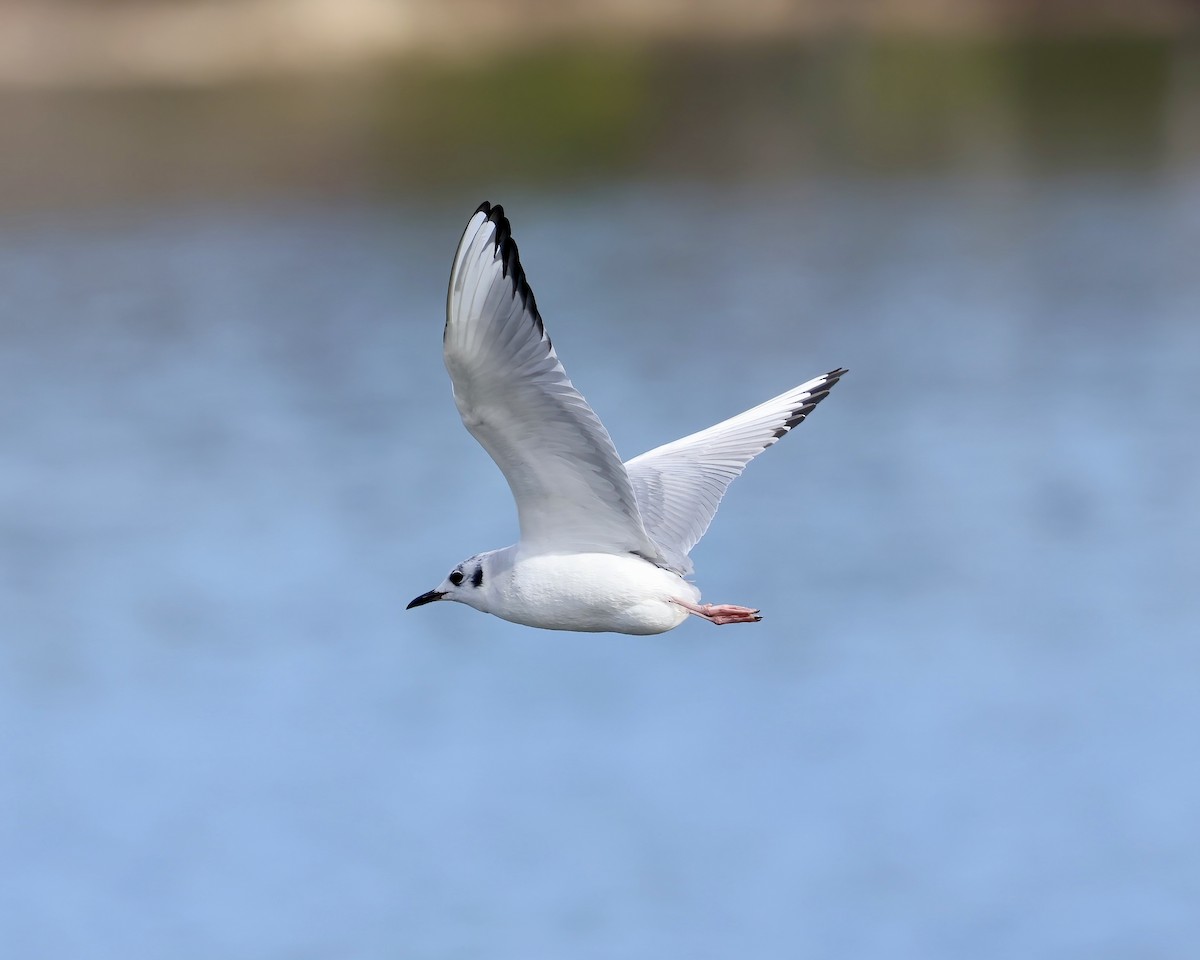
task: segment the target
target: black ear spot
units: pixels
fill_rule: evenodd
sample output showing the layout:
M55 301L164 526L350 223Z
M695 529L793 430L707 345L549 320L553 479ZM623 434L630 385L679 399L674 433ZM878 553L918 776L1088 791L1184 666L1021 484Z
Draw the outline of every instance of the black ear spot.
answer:
M476 588L481 587L483 580L483 574L482 565L480 565L475 571L472 577L472 585Z
M455 569L449 576L449 581L455 586L459 586L463 583L464 576L461 570Z

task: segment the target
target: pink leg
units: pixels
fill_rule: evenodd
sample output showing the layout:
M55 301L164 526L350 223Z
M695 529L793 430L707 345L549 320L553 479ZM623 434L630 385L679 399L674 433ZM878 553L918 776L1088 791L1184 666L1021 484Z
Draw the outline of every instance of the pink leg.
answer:
M698 605L676 598L672 598L672 602L678 604L690 613L717 625L757 622L762 619L757 609L729 604L710 604Z

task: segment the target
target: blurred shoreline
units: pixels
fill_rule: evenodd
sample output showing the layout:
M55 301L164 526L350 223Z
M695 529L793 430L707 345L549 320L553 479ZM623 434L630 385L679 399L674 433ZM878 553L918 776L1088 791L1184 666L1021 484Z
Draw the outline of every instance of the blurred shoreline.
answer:
M1185 0L1013 2L1009 0L894 0L877 4L748 0L735 3L697 4L682 0L597 0L584 4L548 4L539 0L246 0L234 4L223 0L120 0L108 4L75 0L0 0L0 89L68 89L104 87L200 86L358 69L375 64L449 60L468 63L561 44L733 43L805 40L823 36L885 35L972 38L1120 35L1175 37L1200 24L1200 9Z
M1180 29L1192 8L1170 0L1133 4L950 2L913 0L868 5L770 2L686 4L679 0L599 0L589 5L484 0L51 0L0 2L0 99L8 148L0 172L0 213L126 208L148 204L428 195L437 191L580 183L617 178L777 183L813 177L927 175L1014 180L1063 170L1171 174L1195 169L1200 153L1200 121L1194 107L1200 86L1199 34Z
M1200 85L1200 60L1187 40L1139 35L984 39L859 35L805 40L594 46L577 43L490 52L488 60L391 59L333 71L243 78L223 84L0 87L9 150L0 169L0 213L9 214L181 204L431 196L441 191L492 192L536 185L537 190L617 179L783 184L818 178L920 176L1013 182L1063 172L1191 178L1200 162L1200 117L1194 108Z

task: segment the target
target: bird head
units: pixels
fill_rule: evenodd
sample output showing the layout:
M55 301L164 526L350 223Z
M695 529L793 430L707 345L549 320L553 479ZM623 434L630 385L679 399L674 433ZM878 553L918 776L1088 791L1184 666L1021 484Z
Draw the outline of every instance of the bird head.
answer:
M454 567L439 586L415 598L408 604L406 609L411 609L439 600L448 600L463 603L486 612L485 604L486 590L485 585L488 581L488 554L472 556Z

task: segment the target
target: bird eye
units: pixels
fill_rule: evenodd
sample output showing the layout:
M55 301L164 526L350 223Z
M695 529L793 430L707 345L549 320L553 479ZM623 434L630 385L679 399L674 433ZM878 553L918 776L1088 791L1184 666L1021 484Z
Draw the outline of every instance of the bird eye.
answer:
M449 580L454 586L458 586L462 584L464 578L463 573L459 570L454 570L449 576Z

